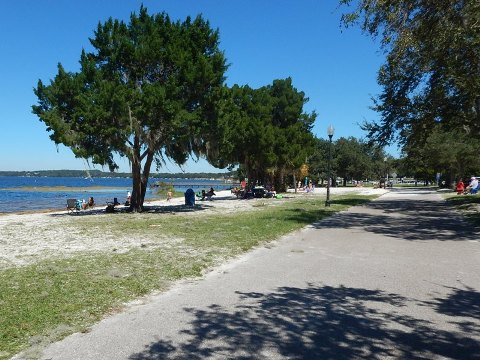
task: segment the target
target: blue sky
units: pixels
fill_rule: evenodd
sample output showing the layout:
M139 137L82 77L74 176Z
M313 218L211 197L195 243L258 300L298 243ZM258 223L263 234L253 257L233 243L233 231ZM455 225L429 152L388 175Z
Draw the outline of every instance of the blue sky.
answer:
M75 158L71 150L62 146L57 147L49 138L45 126L31 112L31 106L37 102L33 90L39 78L47 84L55 75L59 61L69 71L77 71L81 49L90 50L89 38L99 22L111 17L128 21L130 14L139 10L142 2L151 13L164 11L174 19L184 19L189 15L193 17L200 13L210 21L211 26L220 30L221 46L230 65L226 75L228 85L239 84L255 88L269 84L275 79L292 77L294 86L305 93L310 100L305 107L306 112L316 111L318 115L313 132L319 137L326 137L327 125L332 124L336 129L334 138L352 136L361 137L365 135L357 124L366 119L377 119L378 115L368 109L372 104L371 97L379 93L380 89L376 83L376 73L384 58L378 44L355 28L342 29L340 25L341 10L336 0L165 0L161 1L111 0L35 0L2 1L0 15L0 80L0 120L3 134L0 144L0 170L82 169L86 167L84 161ZM202 160L196 162L192 160L182 169L187 172L208 171L220 172ZM179 168L171 163L159 171L178 172ZM128 162L120 161L121 171L129 171Z

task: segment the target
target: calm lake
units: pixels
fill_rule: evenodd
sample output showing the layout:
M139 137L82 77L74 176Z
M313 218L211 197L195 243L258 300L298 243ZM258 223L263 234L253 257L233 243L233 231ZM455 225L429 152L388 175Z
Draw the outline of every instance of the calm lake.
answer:
M28 177L0 176L0 213L53 209L65 209L67 198L87 199L92 195L97 205L102 205L116 197L121 204L126 200L127 193L132 187L132 180L128 178L94 178L90 179L69 177ZM195 192L212 186L217 190L229 189L233 185L219 180L195 179L154 179L158 181L175 184L175 191L183 192L192 187ZM147 189L146 200L159 199L154 190Z

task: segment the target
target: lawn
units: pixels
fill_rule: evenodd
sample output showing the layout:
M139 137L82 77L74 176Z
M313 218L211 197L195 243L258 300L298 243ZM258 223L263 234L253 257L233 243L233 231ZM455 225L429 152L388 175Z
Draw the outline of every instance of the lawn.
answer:
M449 193L444 195L444 197L449 204L455 207L462 212L466 219L476 225L480 225L480 194L472 195L458 195L455 193Z
M155 291L165 291L175 280L200 277L207 271L231 258L330 215L334 212L369 201L375 196L349 195L334 197L330 208L324 208L324 201L316 197L297 197L281 203L270 202L260 203L254 209L237 214L165 213L119 214L111 216L72 217L67 223L68 231L116 232L120 236L141 237L147 239L141 246L119 253L115 248L108 252L80 253L72 257L42 260L32 265L0 271L0 359L6 359L27 348L35 354L36 349L78 331L87 331L91 325L108 315L121 311L125 304ZM159 237L169 239L168 246L154 246L148 239Z

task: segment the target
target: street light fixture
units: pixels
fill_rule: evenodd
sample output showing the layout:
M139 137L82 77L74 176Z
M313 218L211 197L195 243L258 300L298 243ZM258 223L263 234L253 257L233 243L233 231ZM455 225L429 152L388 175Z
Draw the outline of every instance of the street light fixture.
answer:
M334 128L331 124L327 129L327 134L329 138L328 160L328 169L327 190L327 196L325 204L326 208L330 206L330 193L331 173L331 156L332 138L334 134Z

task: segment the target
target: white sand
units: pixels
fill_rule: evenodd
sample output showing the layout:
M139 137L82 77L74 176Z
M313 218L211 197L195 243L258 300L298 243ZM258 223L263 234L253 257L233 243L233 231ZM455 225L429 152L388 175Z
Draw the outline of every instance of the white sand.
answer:
M87 235L83 233L74 233L70 230L67 231L68 225L78 219L76 215L69 215L65 210L59 212L49 213L10 214L0 216L0 270L3 269L31 264L47 258L63 258L79 253L110 251L126 251L131 248L148 245L153 246L168 246L182 239L150 238L146 239L141 236L135 238L110 234L92 232ZM326 188L317 189L312 193L298 192L285 194L283 199L261 199L239 200L228 191L218 191L212 201L197 201L197 205L202 207L204 211L188 213L188 216L200 216L204 214L238 212L254 209L263 203L273 204L282 202L296 196L312 196L325 197ZM184 204L184 198L174 198L169 201L163 200L150 202L146 205L152 206L165 207L165 210L175 212ZM370 194L383 194L386 190L367 188L331 188L331 194L351 193ZM92 210L83 211L80 215L96 216L110 216L104 212L104 207L98 207ZM126 214L125 216L142 216L134 214Z

